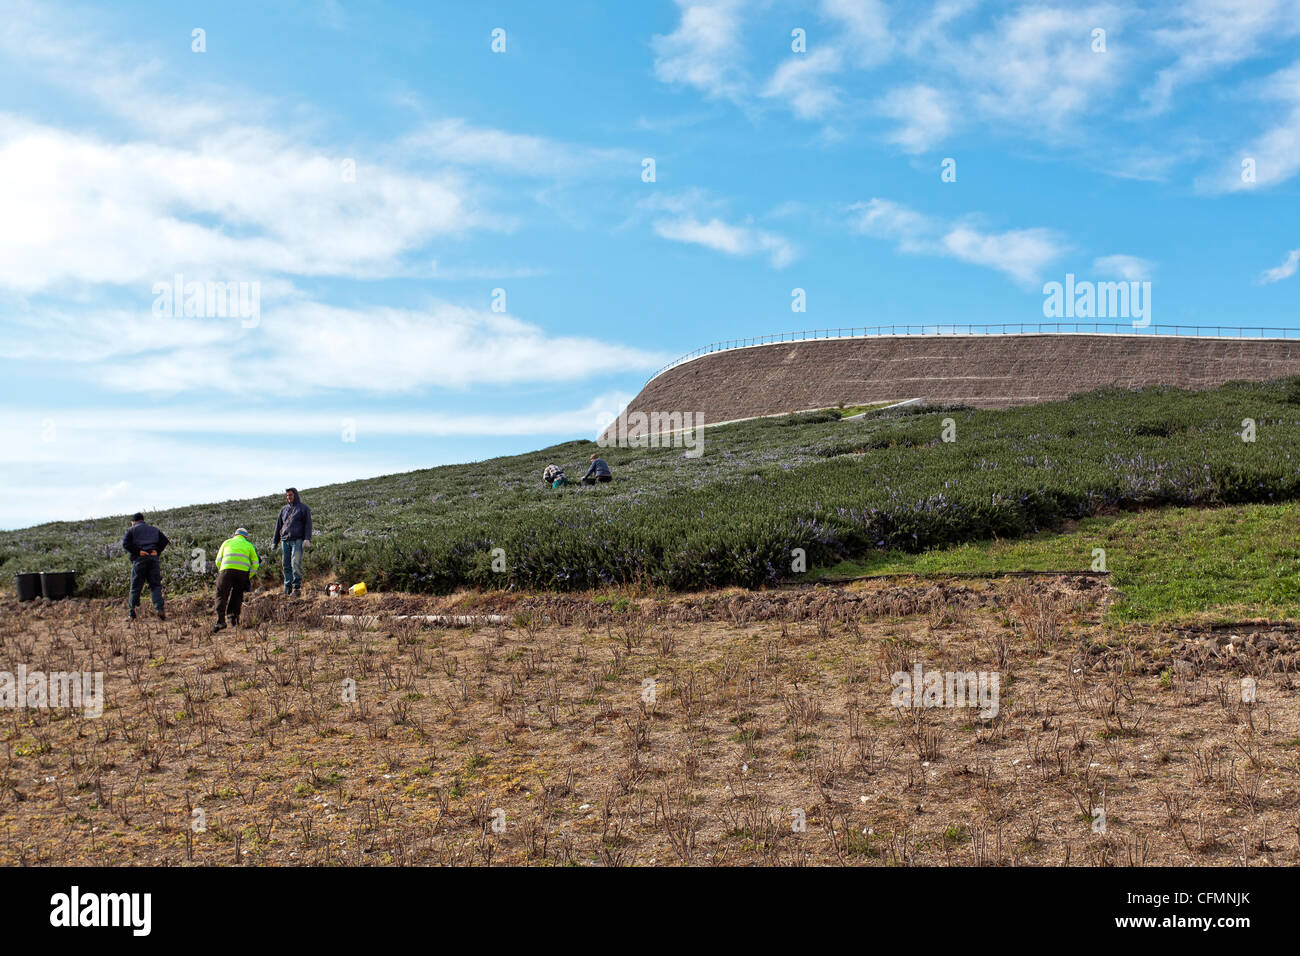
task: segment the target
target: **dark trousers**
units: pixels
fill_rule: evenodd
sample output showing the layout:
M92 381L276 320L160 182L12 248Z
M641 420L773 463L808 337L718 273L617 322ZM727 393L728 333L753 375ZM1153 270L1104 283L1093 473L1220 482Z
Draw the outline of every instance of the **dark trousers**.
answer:
M132 561L128 608L133 611L139 604L142 592L146 582L150 590L153 605L159 611L163 611L164 605L159 557L142 555Z
M610 482L613 478L609 475L593 475L588 477L584 477L581 482L585 485L593 485L598 482L603 483Z
M250 585L250 577L248 571L228 568L219 572L216 588L216 610L218 621L224 623L228 608L231 623L237 623L239 619L243 598Z

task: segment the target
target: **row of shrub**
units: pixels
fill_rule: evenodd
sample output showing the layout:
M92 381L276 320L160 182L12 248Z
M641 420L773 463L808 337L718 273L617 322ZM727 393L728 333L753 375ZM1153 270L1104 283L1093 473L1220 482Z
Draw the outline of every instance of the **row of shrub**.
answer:
M1024 535L1108 509L1278 501L1300 497L1300 389L1292 380L1265 384L1236 383L1205 393L1170 389L1104 390L1063 402L999 411L909 408L906 415L879 413L843 422L833 412L708 428L702 457L688 459L680 449L602 449L617 474L614 484L551 491L539 477L552 460L575 469L593 449L591 442L575 442L523 456L435 469L303 491L321 533L307 557L308 571L379 589L444 592L460 586L577 589L634 583L681 589L768 583L791 576L795 549L803 549L808 568L879 549L923 550L973 540ZM109 593L123 589L127 565L117 546L126 518L44 526L0 535L0 570L76 569L89 593ZM209 554L241 523L269 534L280 500L268 498L182 509L151 516L176 542L164 561L167 586L180 590L210 585L213 575L190 567L192 548ZM1255 441L1243 441L1244 419L1255 421ZM266 554L266 573L278 574L278 554Z

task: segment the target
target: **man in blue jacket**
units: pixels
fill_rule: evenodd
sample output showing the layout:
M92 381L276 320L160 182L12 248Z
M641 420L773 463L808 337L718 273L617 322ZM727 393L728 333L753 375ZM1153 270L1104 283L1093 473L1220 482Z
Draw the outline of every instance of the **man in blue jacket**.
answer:
M610 468L603 458L593 455L590 458L590 467L581 480L582 484L587 485L612 481L612 474Z
M132 562L128 606L128 619L134 620L144 584L149 586L153 605L160 620L165 620L164 602L161 584L160 556L169 543L168 538L157 528L145 522L142 513L135 513L132 518L132 523L122 539L122 548L129 555Z
M274 543L282 547L284 594L300 595L302 582L302 559L304 543L310 540L312 533L311 511L300 499L297 488L286 488L286 505L281 509L276 523Z

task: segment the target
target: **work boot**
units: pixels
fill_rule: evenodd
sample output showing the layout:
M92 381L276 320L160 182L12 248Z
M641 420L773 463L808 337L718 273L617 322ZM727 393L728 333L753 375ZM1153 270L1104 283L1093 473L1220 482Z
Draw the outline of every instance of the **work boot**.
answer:
M166 615L164 609L157 609L157 616L159 621L166 621Z
M239 619L232 617L229 622L231 629L238 629L240 626Z
M226 628L226 622L223 620L218 620L212 629L213 633L215 633Z
M127 620L132 621L136 620L136 614L134 608L128 609Z

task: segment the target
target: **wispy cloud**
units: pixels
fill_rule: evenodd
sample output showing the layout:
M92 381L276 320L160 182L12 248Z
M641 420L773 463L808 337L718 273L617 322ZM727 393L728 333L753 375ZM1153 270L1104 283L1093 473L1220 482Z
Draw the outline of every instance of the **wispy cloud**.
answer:
M1042 227L994 232L982 229L968 222L948 222L922 214L892 201L875 198L851 207L853 227L862 234L895 242L904 253L946 257L996 270L1023 284L1029 284L1040 278L1048 266L1068 252L1068 245L1053 231Z
M746 0L675 0L681 11L679 23L671 33L654 37L651 45L655 53L654 70L657 78L666 83L693 87L713 98L738 98L745 88L746 81L740 61L743 49L740 42L741 15Z
M1274 107L1274 118L1269 126L1239 149L1224 157L1218 168L1200 179L1197 184L1202 190L1213 193L1246 191L1274 186L1290 179L1300 172L1300 60L1290 66L1273 74L1259 87L1257 99ZM1242 165L1249 162L1254 178L1244 176Z
M673 241L697 244L729 255L742 256L761 253L767 255L772 266L779 269L791 263L796 258L796 250L793 244L781 236L746 225L728 224L716 218L703 221L687 216L674 219L662 219L655 222L654 227L656 234Z
M798 247L786 237L754 225L752 221L728 222L719 215L723 202L697 190L675 194L666 194L642 201L639 206L656 214L651 227L656 235L669 240L698 245L732 256L764 255L772 267L782 269L798 257Z
M795 55L778 67L762 91L762 96L786 101L796 116L806 119L817 119L839 106L840 90L826 79L840 70L841 58L839 51L831 46L805 54Z
M477 169L492 169L524 176L554 178L568 178L587 175L630 175L632 171L639 171L640 155L625 148L591 147L562 142L546 137L475 126L462 119L450 118L432 122L404 138L403 146L419 157Z
M344 174L344 156L326 154L259 129L213 135L188 148L143 141L120 143L0 116L0 206L8 211L0 223L0 286L32 293L66 282L145 284L180 270L226 280L279 274L373 277L403 270L404 258L435 237L510 226L510 219L483 211L465 180L450 174L419 175L374 163L360 163L353 182Z
M956 39L938 32L930 45L916 53L933 61L938 75L949 77L944 86L953 98L986 124L1030 133L1037 139L1051 140L1061 136L1079 118L1100 108L1121 86L1127 61L1124 46L1115 41L1129 15L1124 7L1109 3L1075 7L1023 6L995 20L990 29ZM1093 51L1089 40L1093 28L1107 28L1110 36L1105 53Z
M95 32L84 20L54 4L7 0L0 18L0 54L21 65L25 75L63 89L97 104L105 112L160 140L178 141L201 131L254 123L267 116L267 97L246 95L235 87L199 90L192 84L179 85L177 73L167 71L165 62L144 46L120 42Z
M790 54L774 70L760 92L763 98L784 104L798 117L808 120L821 120L843 107L843 92L835 78L850 68L872 68L888 60L893 53L894 43L890 32L888 8L879 0L822 0L819 10L822 21L832 25L829 30L813 29L809 47L803 52Z
M1106 278L1117 278L1129 281L1138 281L1150 279L1154 271L1154 263L1139 257L1123 254L1114 254L1093 259L1092 267L1098 276Z
M878 107L880 114L898 121L899 126L887 135L887 139L909 153L921 153L944 141L953 125L952 106L938 89L922 84L894 89L882 98Z
M890 11L888 5L881 0L822 0L820 7L822 17L840 26L842 41L851 47L857 65L876 65L889 59L894 52L896 43L890 27Z
M786 17L807 28L807 52L796 53L757 41L772 29L766 5L735 0L677 0L682 13L675 32L656 39L656 75L663 81L694 88L757 115L764 105L784 108L800 119L821 124L826 139L843 139L865 116L881 116L893 121L876 135L911 155L936 149L960 131L1012 137L1060 152L1110 175L1139 180L1167 180L1175 169L1216 153L1233 159L1196 179L1202 191L1220 192L1274 185L1300 173L1300 87L1285 70L1258 95L1231 73L1247 63L1265 63L1300 36L1300 0L1194 0L1150 9L1128 0L1098 0L1084 4L1028 3L997 7L975 0L936 0L927 4L887 4L879 0L821 0L811 21ZM1182 90L1216 81L1215 96L1253 96L1275 104L1272 117L1251 140L1228 142L1229 135L1173 119L1156 140L1141 142L1153 116L1170 113ZM1258 161L1255 181L1242 182L1237 164L1244 154Z
M0 357L90 364L86 374L103 387L119 393L276 395L295 396L333 392L390 395L428 390L543 382L569 382L619 372L651 370L667 360L664 354L573 335L554 335L514 316L434 301L424 309L338 307L297 295L263 300L261 321L255 328L243 328L237 319L155 317L148 311L41 310L15 322L22 333L0 339ZM147 360L151 374L141 376L131 357Z
M299 437L337 439L344 420L361 437L455 437L584 434L590 432L605 409L623 407L633 396L627 392L611 391L595 397L580 407L538 411L513 411L509 414L471 413L450 410L408 411L360 410L343 405L299 411L291 418L268 415L260 408L211 408L200 405L103 409L91 407L61 408L56 411L28 405L3 407L3 415L10 426L1 432L5 460L12 463L39 463L58 453L60 442L71 446L97 435L125 431L138 435L188 435L273 438ZM58 424L58 442L41 442L38 423L50 417ZM33 423L31 428L13 423Z
M1169 7L1170 22L1151 30L1150 37L1155 44L1174 55L1174 62L1158 71L1154 80L1141 96L1150 112L1161 112L1168 108L1180 89L1256 56L1273 45L1285 42L1300 34L1300 5L1292 0L1183 0Z
M1271 284L1289 278L1295 274L1300 263L1300 248L1289 252L1285 260L1278 266L1265 270L1261 275L1259 280L1260 284Z
M380 292L349 295L338 305L320 280L370 280L408 277L462 279L537 276L541 269L509 264L440 266L433 245L516 228L518 215L488 210L484 195L499 195L488 173L558 179L639 169L637 156L622 149L593 148L451 120L433 122L390 143L373 145L363 157L319 146L319 138L291 124L276 126L233 120L224 96L191 90L175 129L142 118L171 104L161 64L131 67L126 49L51 22L47 12L19 4L20 15L0 25L0 52L64 84L55 67L71 57L83 96L112 103L127 127L110 132L67 129L22 117L0 113L0 302L17 334L0 341L0 357L84 366L83 381L112 392L178 395L248 391L280 395L350 392L391 395L428 389L568 381L656 367L664 356L575 334L554 334L518 317L433 299L422 307L390 306ZM261 315L252 329L235 320L161 317L153 314L154 286L181 274L186 282L259 283ZM151 374L137 375L130 360L148 361ZM316 287L310 295L295 284L304 280Z

